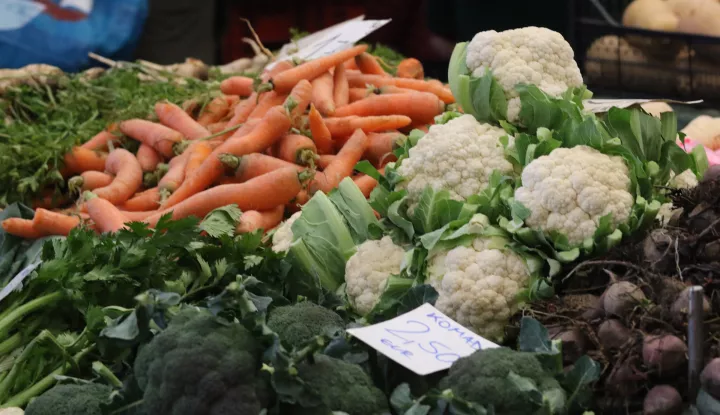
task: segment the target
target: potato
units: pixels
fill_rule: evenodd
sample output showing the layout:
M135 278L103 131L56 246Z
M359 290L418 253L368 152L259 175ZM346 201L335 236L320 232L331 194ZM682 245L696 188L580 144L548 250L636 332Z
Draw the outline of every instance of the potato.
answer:
M675 32L681 20L673 13L672 9L664 0L633 0L626 8L623 14L622 22L625 26L651 30Z

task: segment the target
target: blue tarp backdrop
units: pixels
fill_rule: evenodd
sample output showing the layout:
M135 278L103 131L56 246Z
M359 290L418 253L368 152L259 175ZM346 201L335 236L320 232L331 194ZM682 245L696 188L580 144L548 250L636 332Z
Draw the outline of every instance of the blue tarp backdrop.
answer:
M89 62L88 53L93 52L100 55L120 59L130 59L141 33L148 11L148 0L0 0L0 68L17 68L33 63L43 63L56 66L67 72L78 71L97 63Z

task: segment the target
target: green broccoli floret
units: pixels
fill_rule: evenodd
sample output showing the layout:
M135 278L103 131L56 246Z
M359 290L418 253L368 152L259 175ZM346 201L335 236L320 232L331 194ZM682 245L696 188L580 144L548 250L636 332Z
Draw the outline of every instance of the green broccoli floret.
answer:
M30 402L25 410L25 414L30 415L103 415L101 404L108 401L112 388L106 385L98 384L64 384L55 386Z
M324 355L316 355L313 363L307 361L297 365L298 377L304 381L308 391L319 398L321 404L312 408L304 408L298 405L287 408L280 412L289 415L322 415L337 411L346 413L350 415L375 415L389 413L388 400L382 391L374 386L370 377L360 366Z
M147 413L159 415L256 415L265 407L269 397L268 383L260 375L262 346L249 331L239 324L224 322L204 311L185 310L174 317L167 329L157 335L139 351L134 367L138 385L144 392L144 407Z
M494 348L476 352L469 356L457 360L451 367L447 377L442 379L439 386L442 390L451 389L454 395L462 399L487 407L493 405L495 413L506 415L531 415L540 409L542 405L549 405L550 409L565 407L566 395L559 383L551 374L546 371L533 353L513 351L507 348ZM539 399L526 391L521 391L517 383L509 377L511 372L518 376L530 381L542 395ZM539 405L538 401L545 401Z
M331 310L310 302L302 302L292 305L279 307L271 311L268 319L267 324L272 330L276 332L282 341L293 347L301 347L316 336L323 335L331 335L339 331L343 331L345 326L343 319L337 314Z

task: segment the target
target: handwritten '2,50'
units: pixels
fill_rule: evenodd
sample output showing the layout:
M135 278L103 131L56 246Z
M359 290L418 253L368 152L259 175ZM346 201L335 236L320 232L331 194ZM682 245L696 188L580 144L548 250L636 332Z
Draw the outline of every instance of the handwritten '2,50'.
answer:
M388 338L382 338L381 342L393 350L408 358L412 358L414 354L407 346L415 345L424 352L433 356L437 361L445 363L451 363L462 357L450 350L452 349L439 341L431 340L424 343L409 339L414 335L420 335L430 332L430 327L426 324L422 322L414 320L405 321L408 326L414 326L414 329L409 329L405 330L385 328L385 331L401 341L401 343Z

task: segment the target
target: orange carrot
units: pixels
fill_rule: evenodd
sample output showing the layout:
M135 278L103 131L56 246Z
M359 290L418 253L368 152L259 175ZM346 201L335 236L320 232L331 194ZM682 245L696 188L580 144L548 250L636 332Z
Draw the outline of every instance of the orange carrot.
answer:
M405 88L398 87L394 85L385 85L377 89L377 91L381 94L387 94L408 93L417 92L416 90Z
M416 79L399 78L387 77L375 75L358 74L347 71L347 76L350 87L365 87L368 85L373 85L376 87L381 87L387 85L391 85L403 88L411 89L422 92L429 92L438 96L444 103L449 104L456 102L451 91L443 85Z
M251 118L246 121L239 129L235 130L230 137L235 138L241 137L250 133L255 129L262 119L263 118Z
M236 95L244 97L250 96L253 92L253 85L254 81L252 78L241 76L232 76L222 81L220 85L220 89L223 94L232 95Z
M99 231L103 233L108 232L116 232L121 229L125 228L125 223L130 221L115 205L104 199L91 195L86 202L88 213Z
M322 191L326 193L334 188L346 177L351 175L355 166L362 157L367 148L367 137L362 130L357 129L336 156L334 160L321 172L317 173L310 184L310 193L313 194L317 191Z
M365 74L375 75L387 77L391 76L381 67L376 58L368 53L363 53L355 56L355 61L356 65L361 72Z
M252 153L238 157L237 165L232 182L236 183L240 183L273 171L290 167L295 168L299 173L305 169L293 163L282 160L278 158L259 153Z
M154 187L137 194L118 207L120 210L127 211L146 211L156 209L160 206L160 198L161 200L160 190L158 187ZM89 212L89 205L88 210Z
M139 147L137 152L136 157L141 166L142 170L145 172L151 172L155 170L161 161L161 157L155 149L148 145L143 143Z
M97 188L108 186L115 178L111 175L103 172L95 171L85 171L81 175L71 178L68 182L68 186L71 191L82 190L82 191L93 190Z
M316 161L316 162L317 167L323 170L331 163L335 160L336 156L336 155L331 154L327 154L325 155L320 155Z
M107 130L103 130L94 136L89 140L80 146L80 147L91 150L100 151L107 151L109 142L116 142L120 140L120 137L116 136Z
M121 210L121 213L126 217L128 222L142 222L147 218L157 213L159 210L139 211L131 211Z
M317 152L316 144L307 136L296 134L286 134L277 141L273 147L273 152L276 157L285 161L301 165L309 165L314 162Z
M319 76L312 81L312 103L322 115L327 116L334 114L335 110L333 76L328 72L326 72Z
M185 176L188 177L193 174L212 152L213 150L212 146L207 143L203 142L198 142L198 145L194 146L189 152L187 157L187 161L185 167Z
M292 120L294 120L304 114L307 108L314 96L314 86L308 80L301 80L291 91L284 103L285 107L289 112Z
M294 68L293 62L289 60L280 61L275 64L272 68L264 72L261 76L261 81L266 82L270 81L273 77L280 73L288 70Z
M424 70L422 65L420 61L414 58L406 58L399 63L397 67L396 76L402 78L408 78L422 80L424 77Z
M107 154L95 152L95 151L80 147L74 147L71 152L65 155L64 160L65 167L72 173L81 173L88 170L101 171L105 169Z
M188 139L192 140L209 136L210 134L208 130L197 122L178 106L168 102L157 102L154 108L156 114L160 122L164 125L180 133Z
M281 205L273 209L264 211L260 211L252 210L243 212L240 218L240 222L237 227L236 232L239 233L250 233L261 229L267 231L277 226L282 221L284 212L284 207Z
M16 217L12 217L2 221L2 229L8 234L20 237L26 239L37 239L48 235L47 233L37 230L33 226L33 221L28 219L24 219Z
M225 129L237 126L246 122L250 115L256 107L258 99L257 97L257 93L254 93L246 99L241 101L236 105L232 116L225 125ZM221 137L223 140L233 135L238 130L234 130L225 134Z
M35 214L33 220L33 227L36 231L44 233L48 235L56 235L67 236L73 228L79 226L81 220L76 216L70 216L60 213L50 211L45 209L40 208L35 211Z
M243 183L217 186L195 194L170 208L157 213L144 220L153 227L162 215L172 211L172 219L178 219L193 216L201 218L214 209L236 203L241 210L266 210L273 209L288 202L300 192L302 185L297 171L293 168L285 168L262 175Z
M397 131L396 132L380 133L368 133L368 147L366 152L364 158L377 167L391 161L396 161L393 151L405 136Z
M142 185L143 175L142 169L136 157L131 153L123 149L115 149L108 157L106 165L106 172L116 176L110 185L95 189L94 194L101 198L108 200L115 205L122 204L132 196Z
M439 115L444 111L445 105L438 97L431 93L419 92L400 94L380 95L369 97L340 108L336 112L336 116L341 117L354 115L361 116L386 115L405 115L411 118L414 122L427 123L433 122L435 116Z
M349 104L349 87L346 74L345 67L344 65L336 65L333 75L333 82L334 88L333 95L333 99L336 107L340 107Z
M290 120L285 110L280 106L276 106L268 111L252 132L242 136L230 138L214 150L212 154L207 158L191 177L186 178L182 185L166 201L165 207L171 207L208 187L223 173L224 167L218 156L225 153L241 156L247 154L261 152L274 144L290 127Z
M376 95L374 90L366 88L349 88L349 103L355 102L363 99L370 96Z
M343 64L346 70L355 70L359 71L359 68L358 68L354 58L352 59L346 60Z
M366 198L369 198L372 191L377 185L379 182L372 177L364 174L363 175L359 175L353 178L354 183L356 184ZM381 174L384 174L384 168L379 170Z
M120 130L126 135L152 147L156 150L163 156L169 158L174 156L173 146L183 140L183 135L179 132L169 128L161 124L139 119L131 119L120 123Z
M275 91L271 91L261 94L256 106L253 108L252 112L248 115L248 119L257 118L262 118L267 112L271 108L275 106L284 104L284 103L288 95L283 94L279 94Z
M186 176L185 170L189 156L189 153L186 152L172 159L169 164L169 168L166 174L159 180L158 187L163 196L166 196L176 190L183 182Z
M342 137L351 135L357 128L361 129L365 132L374 132L398 129L411 124L412 120L409 117L401 115L388 115L384 116L376 116L360 117L356 116L329 118L324 120L333 137Z
M368 49L367 45L359 45L342 51L304 63L275 75L271 80L275 90L281 93L288 93L300 80L304 79L309 81L328 71L346 60L354 57Z
M219 96L207 103L203 109L197 120L200 125L205 126L219 121L225 117L229 110L229 104L227 100L224 96Z
M193 99L189 99L185 101L181 104L181 108L190 116L194 118L196 117L197 113L197 112L200 108L200 104L198 100L199 99L194 98Z
M228 121L221 121L216 123L210 124L209 125L205 127L211 135L214 134L218 133L228 128Z
M311 105L308 117L309 127L317 149L318 154L330 154L333 150L333 144L332 137L319 111L315 107L314 105Z

